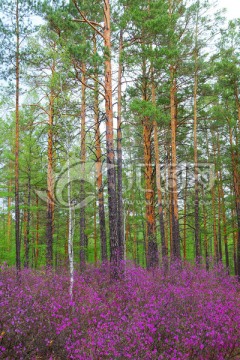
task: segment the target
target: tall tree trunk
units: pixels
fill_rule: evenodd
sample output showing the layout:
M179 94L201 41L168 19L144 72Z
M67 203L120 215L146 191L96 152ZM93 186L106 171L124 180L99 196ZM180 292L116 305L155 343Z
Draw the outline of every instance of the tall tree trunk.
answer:
M113 117L112 92L112 77L111 54L111 40L110 17L110 4L109 0L104 0L104 32L103 34L105 50L105 101L106 123L106 141L107 159L108 195L109 221L110 245L110 259L112 266L112 278L119 278L118 269L120 261L118 234L117 227L117 205L116 182L115 160L114 149Z
M218 245L217 231L216 220L216 207L215 202L216 198L215 193L215 187L213 186L211 190L212 208L213 227L213 231L214 249L214 261L217 262L218 262L219 258Z
M167 154L165 161L164 170L165 185L164 198L165 209L164 213L165 223L165 244L167 255L168 257L169 249L169 244L171 244L171 229L170 231L171 227L169 221L169 206L168 208L169 200L169 193L167 190L167 181L168 173L167 169L169 168L168 163L169 159L168 158L168 154L169 150L164 146L165 154ZM171 246L170 248L170 255L171 253Z
M153 176L152 157L151 140L152 136L153 128L152 120L148 117L144 115L143 122L143 138L144 160L144 167L145 189L145 200L146 206L145 210L146 218L146 263L148 268L156 267L158 263L158 253L156 237L156 227L154 199ZM147 101L148 99L147 95L148 89L146 70L146 62L144 58L142 66L143 74L142 97L144 101Z
M219 184L220 188L220 192L222 211L223 227L224 245L225 252L225 256L226 266L228 270L229 268L229 259L228 242L227 229L226 212L225 201L224 196L223 185L222 172L222 171L221 168L219 172L220 180ZM220 157L220 152L219 155Z
M27 192L27 199L26 218L26 231L24 235L25 254L24 267L27 268L29 267L29 259L30 241L30 226L31 214L30 210L31 202L31 177L30 168L29 171L28 175Z
M9 180L8 190L9 194L8 199L8 212L7 229L7 248L9 252L11 248L11 233L12 217L11 212L12 196L11 198L10 194L12 191L12 179ZM11 170L11 165L10 168Z
M237 263L237 231L237 227L235 219L236 219L236 210L232 208L231 211L232 224L233 232L233 250L234 268L234 273L237 277L238 272Z
M143 131L144 153L144 158L145 190L146 212L146 223L147 227L146 231L147 243L147 265L149 268L154 267L158 264L158 255L156 237L155 209L154 204L153 176L152 160L151 151L151 146L152 124L150 123L150 119L146 118L145 117L143 125Z
M173 249L173 226L172 222L173 216L172 210L173 198L171 179L171 152L170 147L168 147L167 152L166 171L165 178L168 178L168 199L169 211L168 209L169 215L168 217L169 221L169 238L170 256L172 260L174 256Z
M223 187L222 168L220 165L219 172L219 196L221 204L221 210L223 225L223 234L224 242L225 258L226 266L229 272L229 259L228 242L227 229L226 212L224 194ZM219 134L218 135L218 159L222 158L221 157L220 151L220 147Z
M221 192L220 187L220 182L219 171L218 174L218 239L219 257L219 261L223 262L222 261L222 220L223 216L222 211Z
M118 235L120 258L121 261L124 260L124 247L125 249L124 240L124 234L123 211L123 206L122 183L122 128L121 130L122 122L121 110L122 102L122 61L121 59L123 47L123 40L122 31L120 31L119 57L118 72L118 104L117 127L117 180L118 188L117 186L118 194Z
M36 232L35 249L35 265L36 269L38 266L39 250L39 210L38 205L39 207L39 201L37 193L36 195Z
M101 251L101 258L102 262L107 262L107 246L106 227L105 220L104 197L104 189L102 177L102 162L101 139L100 127L99 112L99 108L98 85L98 77L97 70L95 67L94 97L94 113L95 135L95 141L96 163L96 175L97 193L98 201L99 223L100 229ZM94 35L94 51L96 54L96 39Z
M175 69L172 65L170 69L171 77L170 104L171 114L171 180L170 184L172 195L172 204L171 208L172 216L172 228L173 250L173 255L176 259L181 257L180 250L180 243L179 226L178 209L177 174L177 164L176 141L177 116L177 109L176 96L177 90L175 74Z
M68 215L69 219L68 224L69 225L68 232L68 250L69 262L70 280L70 284L69 291L70 297L72 300L73 294L74 274L74 255L73 248L74 228L75 224L73 223L75 222L74 215L74 208L72 207L71 198L71 187L70 168L69 147L70 147L68 143L67 156L67 167L68 187L68 207L69 213Z
M133 228L133 260L135 265L137 265L138 264L137 259L137 227L136 223L134 223Z
M229 132L231 151L232 170L233 174L233 184L235 200L236 214L238 228L237 235L237 252L236 256L237 260L237 268L238 278L240 282L240 183L238 170L238 166L237 151L234 150L233 138L231 125L229 123Z
M184 204L183 215L184 217L183 222L184 220L183 229L183 257L186 262L187 254L187 195L188 177L188 169L186 165L186 175L185 180L184 197Z
M84 270L86 263L86 239L85 230L86 226L85 211L85 177L86 155L86 84L86 78L85 74L86 70L86 66L84 62L82 65L82 76L81 81L82 85L81 92L81 140L80 138L81 146L81 155L80 159L82 176L81 175L80 188L80 270Z
M167 252L166 245L165 233L164 220L163 205L162 194L161 181L160 160L159 152L158 139L158 134L157 123L155 118L153 122L154 142L155 166L156 168L156 187L157 189L158 207L159 222L160 226L161 240L162 255L163 261L166 261ZM152 72L152 101L154 105L155 107L156 105L156 94L154 81L153 76L153 69Z
M215 184L214 184L211 189L211 195L212 213L212 217L213 233L213 237L214 255L213 253L214 262L217 263L219 258L218 245L217 231L216 216L216 206L215 202L216 198L215 193ZM213 160L215 164L215 162L216 154L214 140L213 136L213 132L211 131L212 132L213 150ZM206 137L207 145L207 149L208 161L210 161L210 153L208 136Z
M207 224L207 210L204 201L204 192L202 188L202 196L203 200L202 207L203 212L204 230L204 245L205 253L206 269L208 272L209 268L209 260L208 245L208 241Z
M46 230L47 244L46 263L48 268L53 266L53 241L54 219L54 187L53 164L53 131L54 109L54 91L55 90L51 89L50 94L49 108L48 117L48 159L47 182L47 228ZM55 65L53 62L52 71L53 76L55 72Z
M196 39L195 62L194 85L194 172L195 202L194 206L195 230L195 252L196 262L197 264L200 260L200 250L199 229L199 194L198 171L198 153L197 130L197 125L198 120L197 111L197 102L198 80L198 56L197 41ZM198 26L196 24L196 38L197 36L197 28Z
M15 153L15 233L16 255L16 266L18 273L21 268L21 260L20 253L21 249L20 230L20 218L19 195L19 103L20 81L20 73L19 75L20 69L20 39L19 16L19 2L20 1L16 0L16 68L15 72L16 78L16 95L15 114L16 120L15 126L16 130Z
M114 149L113 115L112 92L112 76L111 53L111 30L110 25L111 21L110 0L104 0L104 23L103 32L98 30L98 26L102 28L101 24L97 24L86 19L83 13L79 7L76 0L72 0L75 6L85 23L89 26L94 29L95 32L103 38L104 43L105 75L105 83L104 87L105 93L105 102L106 124L106 140L107 162L108 197L109 219L110 250L111 273L111 277L116 279L120 276L119 271L120 255L117 224L118 226L117 205L116 180L115 158Z
M96 267L97 263L97 214L96 203L96 199L94 202L94 264Z

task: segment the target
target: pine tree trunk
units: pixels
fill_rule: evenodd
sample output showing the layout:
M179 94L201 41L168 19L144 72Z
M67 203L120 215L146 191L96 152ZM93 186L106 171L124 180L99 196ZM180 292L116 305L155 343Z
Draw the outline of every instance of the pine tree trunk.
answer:
M159 222L160 226L161 240L162 255L163 261L166 261L167 252L166 245L165 232L164 223L163 202L162 198L161 177L160 164L160 160L158 142L158 135L157 124L156 120L153 121L154 143L155 164L156 170L156 187L157 189L158 207ZM155 86L153 78L152 79L152 101L155 106L156 106L156 99Z
M219 257L219 261L223 262L222 261L222 225L222 220L223 216L222 211L221 197L221 193L219 181L219 173L218 175L218 239Z
M232 209L231 212L232 223L233 233L233 250L234 268L234 273L237 277L238 272L237 263L237 240L238 242L237 233L237 227L235 219L236 217L236 213L235 209Z
M94 201L94 264L96 267L97 263L97 216L96 201Z
M213 227L213 231L214 249L214 259L215 263L217 263L219 259L218 244L217 232L216 219L216 207L215 202L216 198L215 193L215 187L213 186L211 190L211 195L212 207L212 211Z
M80 138L81 146L81 156L80 161L81 165L81 169L82 175L81 173L80 190L80 247L80 269L84 271L86 264L86 239L85 230L86 226L85 211L85 177L86 155L86 84L86 79L85 74L86 70L86 66L83 62L82 67L82 77L81 81L82 85L81 92L81 140Z
M194 205L195 231L195 254L196 262L197 264L200 260L200 250L199 229L199 193L198 172L198 153L197 132L197 123L198 119L197 114L197 101L198 79L198 71L197 64L198 58L196 52L195 57L195 64L194 85L194 173L195 201Z
M8 212L7 229L7 248L9 252L11 248L11 229L12 219L11 210L12 199L10 195L8 197ZM12 179L10 179L9 182L8 188L8 192L11 193L12 191Z
M124 259L124 247L125 249L124 240L124 235L123 212L123 208L122 185L122 128L121 130L122 122L121 110L122 102L122 67L121 58L123 46L123 41L122 32L120 32L119 56L118 73L118 104L117 127L117 182L118 188L117 186L118 194L118 230L119 252L120 260L123 261Z
M143 132L144 154L144 158L145 190L146 212L146 219L147 227L146 231L148 248L147 246L148 251L147 256L147 263L149 268L157 266L158 262L158 254L156 238L156 231L155 214L154 201L153 178L153 174L151 150L151 144L152 126L149 119L145 117L143 125Z
M203 212L204 230L204 245L205 253L206 269L208 272L209 268L209 259L208 246L208 242L207 225L207 212L206 207L204 201L204 193L202 188L202 193L203 203L202 208Z
M48 129L48 160L47 183L47 226L46 233L47 243L46 264L48 268L52 267L53 263L53 237L54 215L54 187L53 164L53 130L54 108L54 94L53 89L51 89L50 96L48 123L49 128ZM52 71L52 76L55 72L55 64L53 64Z
M174 258L181 258L180 249L180 239L179 230L178 207L177 172L177 165L176 142L176 138L177 118L177 114L176 93L177 91L175 75L175 70L172 65L170 69L171 75L171 85L170 98L171 120L171 180L170 184L172 195L172 204L171 208L172 218L172 230L173 250L173 254Z
M186 166L186 176L185 181L184 198L184 206L183 215L184 217L183 222L184 220L183 229L183 256L185 261L186 261L187 255L187 195L188 177L188 169Z
M230 143L231 149L231 159L232 163L233 179L233 185L235 200L236 214L238 230L237 233L237 247L236 252L237 270L238 278L240 282L240 185L238 169L238 165L237 152L234 151L233 142L232 128L229 126Z
M108 197L109 219L110 247L110 259L112 267L112 278L118 278L119 276L118 270L120 262L119 246L117 226L117 205L116 182L115 160L114 149L113 117L112 96L112 78L111 55L111 41L110 18L110 5L109 0L105 0L104 3L104 35L103 33L105 50L105 100L106 122L106 139L107 161L108 171L107 169L108 185Z
M26 219L26 231L24 237L25 252L25 256L24 267L27 268L29 267L29 259L30 241L30 224L31 214L30 210L31 202L31 176L29 172L28 176L27 193L27 200Z
M171 185L171 159L170 148L168 148L167 153L166 172L165 177L168 178L168 199L169 211L168 209L169 215L168 217L169 221L169 238L170 252L170 256L172 260L174 258L173 247L173 234L172 230L173 230L172 220L173 216L172 209L173 199L173 195Z
M107 246L106 227L105 220L104 197L104 188L102 178L102 162L101 139L100 127L99 112L99 108L98 85L98 77L97 70L95 67L94 97L94 115L95 137L95 141L96 163L96 177L97 193L98 201L99 223L100 229L101 251L101 258L102 262L107 262ZM96 53L96 39L94 36L94 53Z
M38 195L36 195L36 213L37 211L36 216L36 231L35 248L35 266L37 269L38 265L39 251L39 210L38 208L39 204Z
M228 242L227 229L226 212L224 196L223 188L222 183L222 173L220 170L220 184L221 198L222 210L223 226L224 244L225 254L226 266L229 270L229 259Z
M19 54L20 50L20 40L19 17L19 2L20 1L16 0L16 68L15 72L16 78L16 102L15 106L16 120L15 126L16 130L15 151L15 233L16 255L16 266L18 273L21 268L21 262L20 253L21 249L20 228L20 219L19 196L19 97L20 85L19 87L20 82L19 78L20 64Z

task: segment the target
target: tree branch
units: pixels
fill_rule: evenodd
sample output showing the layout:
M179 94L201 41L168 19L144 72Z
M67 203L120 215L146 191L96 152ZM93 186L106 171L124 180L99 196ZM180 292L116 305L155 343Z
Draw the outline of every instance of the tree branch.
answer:
M99 31L96 27L96 26L100 26L101 28L101 25L99 24L94 24L94 22L90 21L85 17L83 13L80 9L76 1L77 0L73 0L73 2L76 8L84 21L82 22L84 22L91 26L94 31L98 33L103 39L104 37L101 31Z

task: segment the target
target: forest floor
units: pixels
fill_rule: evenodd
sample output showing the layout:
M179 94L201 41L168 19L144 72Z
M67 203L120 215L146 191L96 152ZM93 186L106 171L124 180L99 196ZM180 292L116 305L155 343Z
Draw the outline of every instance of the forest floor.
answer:
M111 281L108 266L88 267L84 274L75 271L74 277L73 298L69 293L69 277L66 270L48 274L44 271L22 270L21 279L17 281L14 269L2 268L0 272L0 359L45 359L72 359L91 360L104 359L165 360L170 359L215 360L240 359L240 287L235 278L228 276L220 266L208 272L202 268L189 265L181 266L174 264L167 272L162 269L150 271L127 264L125 277L118 281Z

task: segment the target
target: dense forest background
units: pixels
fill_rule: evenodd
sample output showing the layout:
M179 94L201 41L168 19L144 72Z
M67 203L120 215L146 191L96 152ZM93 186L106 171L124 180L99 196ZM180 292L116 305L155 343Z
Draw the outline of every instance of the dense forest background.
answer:
M108 260L117 265L126 258L145 267L153 267L168 259L174 258L205 263L207 267L220 261L233 273L240 275L240 74L240 19L226 23L223 12L215 12L213 2L202 0L172 0L130 1L120 0L108 1L33 1L17 0L12 2L1 0L1 44L0 179L0 260L16 267L67 266L79 263L83 270L87 262L96 263Z

